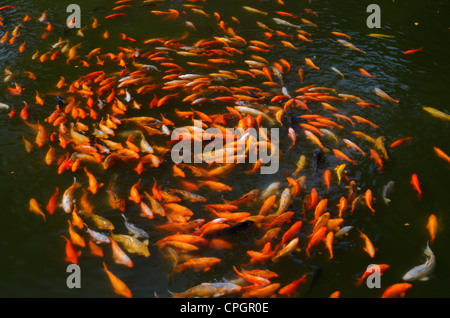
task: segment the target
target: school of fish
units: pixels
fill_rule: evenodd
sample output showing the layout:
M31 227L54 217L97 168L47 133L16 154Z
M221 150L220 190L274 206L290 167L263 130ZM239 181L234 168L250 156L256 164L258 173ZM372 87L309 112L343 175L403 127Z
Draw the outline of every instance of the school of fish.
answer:
M61 258L78 265L89 254L103 259L103 268L111 283L111 291L123 297L133 297L133 290L110 269L118 265L133 270L136 259L143 258L151 262L156 252L167 264L167 279L183 272L211 273L217 267L228 263L224 252L238 247L232 236L253 233L253 247L242 254L243 263L229 266L227 278L211 279L182 291L174 289L156 297L299 297L314 278L310 273L298 273L298 278L288 283L282 280L283 273L271 271L272 265L292 255L308 260L317 257L335 258L335 245L344 240L352 240L357 253L366 253L369 261L378 253L372 237L350 222L356 214L365 214L370 218L377 218L377 205L390 203L394 182L389 182L383 189L383 198L374 198L374 189L358 187L354 171L362 161L370 166L371 173L383 173L394 149L415 141L407 136L394 140L379 133L377 123L363 117L365 107L380 111L401 103L378 86L373 88L375 104L351 94L310 82L307 75L316 72L334 72L343 79L346 75L336 68L325 70L317 57L308 55L308 46L314 45L314 31L320 24L319 14L307 8L298 12L283 12L283 0L272 1L279 7L277 11L262 11L255 5L236 8L236 16L225 18L219 13L204 9L205 0L182 1L178 8L172 8L163 0L117 0L105 16L92 17L89 25L73 31L75 35L53 41L55 30L68 27L54 25L45 12L40 16L31 16L23 11L23 19L2 34L0 41L40 64L61 63L72 67L79 75L63 74L54 80L54 91L36 91L34 100L22 101L21 96L28 82L16 80L18 72L25 72L29 81L38 81L39 73L6 67L4 80L8 85L8 94L17 98L14 105L0 104L3 116L22 121L34 133L34 138L22 136L26 152L44 149L43 161L59 175L67 175L71 181L69 185L57 187L45 203L29 198L29 210L45 221L58 213L67 215L67 232L61 236ZM249 138L236 140L244 144L246 158L263 144L280 150L280 161L292 148L305 149L290 171L269 184L255 184L254 189L240 195L231 195L234 186L244 177L258 174L263 162L239 164L233 163L218 164L174 163L170 160L171 147L178 141L170 139L174 128L186 128L187 134L182 137L194 140L198 122L202 133L208 128L216 128L223 132L228 128L279 128L280 145L273 143L269 134L259 141ZM133 19L128 12L133 6L148 10L148 17L166 23L184 21L184 29L179 38L152 38L137 41L131 34L109 32L106 26L112 23L128 23ZM403 298L415 280L425 281L431 278L436 261L432 249L438 230L438 219L431 213L428 222L429 242L424 242L426 262L413 268L379 296ZM50 42L48 52L30 51L20 31L25 24L34 24L42 40ZM354 55L364 55L369 48L352 43L352 37L337 30L329 35L340 50L351 50ZM259 31L250 39L238 35L240 12L254 18ZM410 180L404 180L415 200L421 200L426 195L419 175L412 171ZM285 57L266 54L279 47L304 55L304 64L294 65ZM201 27L200 18L208 20L215 28L210 38L193 41L191 34ZM93 29L103 30L97 49L85 51L82 38ZM362 264L361 271L351 278L357 289L372 272ZM448 167L450 160L447 150L433 146L430 150ZM449 121L450 115L425 105L423 111L443 121ZM121 170L135 176L131 187L124 187ZM360 65L354 71L373 80L377 77ZM22 8L7 5L0 8L1 17L8 17L8 12ZM106 50L101 44L109 39L118 43L116 50ZM163 181L155 176L159 168L171 175ZM225 152L203 154L210 158L224 157ZM344 297L337 286L329 297ZM421 53L421 49L399 52L406 55ZM305 172L305 166L315 166L314 175ZM389 270L389 264L378 264L383 272ZM333 191L341 197L336 202L329 194ZM4 31L7 20L0 18ZM182 57L185 63L173 61Z

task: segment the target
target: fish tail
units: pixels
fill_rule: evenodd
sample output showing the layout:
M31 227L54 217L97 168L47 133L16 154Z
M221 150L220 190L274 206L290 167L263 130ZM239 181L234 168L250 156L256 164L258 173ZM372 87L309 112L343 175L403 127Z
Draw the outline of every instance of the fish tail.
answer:
M184 294L182 293L176 293L169 291L168 291L171 295L173 298L184 298Z
M357 278L355 284L357 286L361 286L364 280L364 278Z

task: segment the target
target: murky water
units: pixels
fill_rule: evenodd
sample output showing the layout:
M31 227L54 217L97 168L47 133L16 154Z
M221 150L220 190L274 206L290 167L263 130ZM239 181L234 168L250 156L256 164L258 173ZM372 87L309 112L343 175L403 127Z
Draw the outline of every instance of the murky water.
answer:
M257 21L295 35L295 30L275 24L272 19L278 10L297 14L313 22L318 26L305 26L314 42L291 41L300 47L297 51L272 40L276 46L267 53L245 53L259 55L272 62L282 58L290 62L292 69L284 78L286 88L291 92L303 86L313 85L335 88L341 93L356 95L371 103L380 104L380 108L361 108L345 103L336 106L345 112L359 115L377 124L379 128L375 131L362 125L356 129L376 137L385 136L387 145L400 138L413 137L413 142L398 148L388 149L389 157L381 174L370 160L363 160L357 165L348 165L348 175L362 189L373 189L375 217L365 208L359 208L346 224L355 226L368 235L377 249L376 256L372 259L363 250L363 243L355 232L334 244L334 258L329 260L325 248L310 258L299 252L265 267L279 274L278 282L284 285L306 273L311 277L321 268L319 278L307 297L327 297L338 289L343 297L380 297L385 288L400 281L405 271L425 261L423 250L429 237L426 226L430 214L437 215L439 226L436 240L431 246L436 256L437 264L431 279L425 282L414 282L406 297L446 297L450 295L450 258L447 247L450 237L448 229L450 166L433 152L433 145L450 154L449 123L430 116L421 109L425 104L450 114L448 50L450 46L449 4L445 1L377 1L381 8L381 29L367 29L366 22L368 1L285 1L285 6L273 1L208 0L204 2L166 1L148 6L139 6L144 1L132 1L125 17L105 21L105 15L113 13L111 1L77 1L82 10L83 37L65 27L67 5L72 2L35 0L31 1L10 1L18 10L0 12L4 25L0 27L0 35L21 23L20 36L15 44L0 44L0 70L8 66L17 74L10 82L1 82L0 101L21 110L24 100L30 104L30 123L42 122L54 109L57 100L51 95L46 95L46 104L39 106L34 103L36 91L46 93L57 92L55 86L61 75L69 82L88 72L82 67L74 68L62 59L41 63L31 58L35 51L46 52L60 37L82 45L81 55L101 46L102 52L117 51L118 46L147 49L141 42L151 38L180 38L188 31L187 43L222 35L212 14L217 11L225 22L236 16L240 24L230 22L238 35L248 40L266 41ZM30 197L45 205L57 186L61 191L71 185L74 175L82 178L82 172L57 174L56 165L48 166L44 161L47 147L27 153L21 136L33 141L36 133L17 116L9 119L7 110L0 110L0 203L0 295L6 297L115 297L101 264L105 259L113 272L125 282L136 297L170 296L169 291L180 292L202 282L237 278L232 268L248 261L247 250L255 250L254 239L262 238L263 232L253 228L230 237L233 249L212 251L209 255L221 258L223 262L206 273L186 271L169 276L171 264L152 243L164 235L152 228L152 222L138 218L132 219L135 224L147 230L150 236L150 258L133 257L134 267L130 269L113 263L107 252L103 260L84 251L79 261L82 273L82 289L69 289L66 285L65 241L59 236L67 234L67 215L60 211L44 220L28 210ZM234 199L253 189L263 190L274 181L286 182L301 154L307 155L308 164L304 172L307 189L317 188L320 195L328 197L331 209L348 190L334 181L328 193L320 180L314 177L313 155L315 147L304 138L299 138L295 147L288 150L291 141L281 145L282 153L279 171L274 175L246 174L251 165L237 167L223 182L231 186L233 191L223 195L225 199ZM141 177L148 190L156 178L159 184L168 187L178 186L172 176L171 164L163 164L160 168L146 171L139 177L130 167L115 166L107 170L98 169L94 172L100 181L108 183L113 175L117 175L120 192L127 196L129 189ZM382 277L382 290L355 286L354 282L369 264L390 264L390 268ZM92 199L101 214L113 222L118 232L126 233L120 214L108 207L106 196ZM179 100L155 111L144 111L145 116L164 115L178 123L172 108L181 107ZM351 42L367 54L349 50L338 43L332 31L342 32L352 37ZM167 11L169 7L184 12L178 20L166 21L149 10ZM48 20L55 28L45 40L40 39L46 28L37 20L45 9ZM413 173L418 173L424 197L419 201L409 182ZM382 189L391 180L395 182L390 205L383 204ZM221 203L222 195L204 189L198 192L213 203ZM378 87L400 102L395 104L380 99L374 92L374 87ZM21 96L11 96L7 90L15 81L25 88ZM213 104L199 109L210 114L225 112L222 104ZM322 166L332 169L341 162L331 155L326 155ZM304 67L304 57L312 58L321 70L314 72ZM293 199L290 210L301 213L303 196ZM189 10L183 4L200 5L210 18ZM268 12L267 16L243 10L244 4ZM208 215L196 204L185 204L201 217ZM120 71L117 65L108 64L103 67L106 73ZM403 51L424 47L423 51L415 55L403 55ZM136 39L136 44L121 40L120 32ZM358 70L361 66L377 78L363 77ZM305 68L304 84L299 83L298 67ZM173 55L174 63L184 63L190 58ZM23 69L38 74L37 80L29 80ZM102 26L94 30L89 27L96 16ZM351 138L350 130L339 131L339 138ZM370 37L370 32L394 36L390 38ZM260 85L260 81L251 79L241 85ZM344 80L329 68L335 67L345 75ZM25 40L27 50L18 54L18 48ZM300 288L297 297L305 295L308 285ZM191 21L197 30L188 29L184 21ZM314 10L318 17L306 14L304 8ZM21 22L26 13L33 17L30 22ZM101 36L107 29L112 36L106 40ZM147 106L152 97L141 99ZM228 69L233 70L244 65L240 63ZM92 71L100 69L99 65L91 65ZM133 206L127 213L138 213ZM320 106L314 105L312 111L321 110ZM140 116L140 112L134 110L132 116ZM306 232L299 238L306 242ZM200 71L194 68L185 73Z

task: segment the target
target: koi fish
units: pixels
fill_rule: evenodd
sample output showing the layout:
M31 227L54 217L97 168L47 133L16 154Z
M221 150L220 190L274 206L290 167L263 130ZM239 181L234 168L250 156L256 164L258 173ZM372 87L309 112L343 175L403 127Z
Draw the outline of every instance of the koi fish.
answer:
M46 217L44 213L40 207L39 203L33 198L32 197L29 201L29 210L34 213L42 215L44 219L44 221L46 221Z
M213 283L203 283L199 285L193 287L183 292L178 293L174 293L169 291L173 298L187 298L200 297L204 298L217 297L238 293L241 291L242 287L239 285L229 282L217 282Z
M364 195L364 198L367 206L371 211L374 215L375 214L375 210L373 209L372 204L373 199L372 192L370 189L367 189Z
M405 292L412 288L412 285L408 283L398 283L388 287L382 294L382 298L394 298L403 297L405 296Z
M350 40L351 40L351 36L348 35L344 33L340 32L332 31L331 33L336 36L340 37L344 37Z
M443 159L449 163L450 165L450 156L448 155L443 151L439 148L437 147L433 147L433 149L437 156Z
M398 100L394 99L388 95L383 91L380 88L376 87L375 86L374 90L377 95L383 99L390 101L397 104L400 102Z
M383 162L380 156L374 149L370 149L370 157L378 166L378 171L381 172L383 168Z
M275 262L276 262L282 257L284 257L290 254L297 249L299 239L300 238L296 237L293 239L288 243L272 257L272 261Z
M366 156L365 152L356 144L348 139L345 138L341 140L347 145L347 147L353 148L352 149L357 151L361 153L364 157Z
M130 253L132 253L140 255L145 257L149 257L150 256L150 252L146 244L140 241L134 237L132 236L121 234L111 234L111 238L115 241L116 241L122 244L125 249Z
M363 68L359 68L359 72L360 71L362 75L373 78L376 78L376 76L372 75L364 69Z
M402 278L405 281L414 281L418 280L421 281L425 281L429 280L431 274L435 267L436 262L434 254L430 248L428 243L427 241L427 245L425 249L424 254L428 257L425 263L417 266L408 271Z
M17 6L7 5L5 6L0 7L0 11L2 11L15 9L19 8Z
M68 221L69 227L69 233L72 243L83 248L84 247L86 246L85 242L82 236L79 235L73 228L72 224L69 219Z
M307 278L307 274L304 274L303 276L298 279L297 279L285 286L279 289L278 293L281 295L286 295L289 297L296 293L297 290L302 283L306 283L307 281L306 276Z
M369 34L368 35L372 37L385 38L394 38L395 36L383 34L371 33Z
M331 67L331 71L332 69L335 73L339 74L342 78L345 78L344 74L336 68L335 67Z
M70 240L66 237L61 235L61 237L65 239L66 241L66 248L65 246L66 255L65 260L70 263L74 264L78 264L78 258L80 257L81 253L81 251L76 251L76 250Z
M62 206L65 212L68 213L72 212L74 203L75 202L74 197L74 191L77 189L81 186L75 179L73 183L69 188L68 187L65 191L63 195L62 202Z
M301 26L293 24L285 20L274 17L275 18L272 18L277 24L282 25L283 25L296 28L299 29L301 29Z
M390 181L383 187L382 196L382 197L386 205L390 202L392 201L388 198L387 197L390 192L392 192L394 184L394 181Z
M112 248L112 256L115 262L115 263L126 266L127 267L133 267L134 265L132 261L129 257L119 246L115 241L114 239L110 238L109 237L110 244Z
M268 13L254 8L252 7L246 6L242 6L245 10L249 12L256 13L264 15L268 15Z
M365 244L365 247L362 249L372 258L376 257L375 256L375 252L376 250L371 241L364 233L359 230L360 234L360 237L364 240Z
M241 297L244 298L266 298L270 297L280 288L281 284L279 283L275 283L262 287L257 287L244 292Z
M354 164L358 164L358 161L354 160L350 158L341 151L338 149L332 149L333 152L336 157L336 158L344 160Z
M96 194L101 187L103 186L103 183L98 183L95 177L92 173L88 171L86 167L84 167L84 170L87 175L89 179L89 185L88 190L92 192L94 194Z
M292 194L290 189L289 188L285 188L282 193L281 196L279 204L279 207L276 213L274 214L279 215L285 213L292 201Z
M175 271L175 272L179 272L187 269L191 269L195 271L201 271L205 272L208 271L214 266L220 263L221 259L220 258L212 257L199 257L201 258L197 258L191 259L183 263L176 266Z
M326 236L325 239L325 243L330 255L329 254L329 259L332 259L333 257L333 249L334 233L333 231L329 231Z
M258 195L260 190L256 189L255 190L251 190L251 191L245 194L240 198L235 200L229 201L224 199L225 203L237 206L253 201Z
M414 138L412 137L407 137L399 139L398 139L391 143L389 147L392 148L399 147L399 146L412 140Z
M432 116L445 121L450 121L450 115L447 114L434 108L427 106L423 106L422 109L432 115Z
M425 48L421 47L417 49L413 49L402 52L402 53L406 55L410 55L418 53L422 51L423 51L423 49Z
M348 226L344 227L335 233L334 237L337 239L339 239L343 237L344 236L348 235L348 233L355 227L351 226Z
M356 46L349 42L345 40L339 39L337 39L338 42L344 46L350 49L350 50L354 50L360 52L364 54L367 54L364 51L356 47Z
M313 61L309 58L305 58L304 60L305 60L306 65L311 66L309 67L313 68L317 70L320 70L320 68L315 65Z
M318 137L313 134L313 133L306 129L305 128L304 132L307 138L312 142L318 146L325 152L329 152L330 150L322 145L322 144Z
M336 205L339 207L339 217L341 218L344 213L345 213L348 208L348 202L346 198L345 197L341 197L339 202L340 203Z
M125 283L116 276L113 273L109 271L105 263L106 262L103 262L103 266L105 271L106 272L111 283L113 287L115 293L121 296L128 298L132 298L132 293Z
M305 251L306 251L307 256L310 257L310 249L318 245L322 240L324 238L327 231L327 228L325 227L321 227L314 232L313 231L312 237L309 242Z
M345 170L346 164L342 164L338 166L334 169L338 178L338 185L340 185L342 179L343 173L347 172Z
M430 237L430 242L433 243L435 239L438 226L438 224L436 215L432 214L431 214L428 219L428 221L426 227L429 233Z
M295 145L296 141L297 134L296 133L292 127L289 127L288 130L288 135L292 142L289 148L290 149Z
M50 213L48 214L53 214L56 209L58 205L57 201L59 193L59 189L60 188L56 187L56 191L55 192L49 200L47 205L46 206L46 210Z
M414 189L417 193L417 199L421 199L422 195L422 191L420 186L420 182L416 173L413 173L411 177L410 183Z

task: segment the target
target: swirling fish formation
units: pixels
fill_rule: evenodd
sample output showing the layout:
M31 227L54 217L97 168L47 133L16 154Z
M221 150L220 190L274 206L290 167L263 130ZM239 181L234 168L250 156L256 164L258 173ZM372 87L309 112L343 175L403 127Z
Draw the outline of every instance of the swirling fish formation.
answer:
M151 260L157 252L168 261L168 277L191 271L213 273L213 268L230 263L216 255L237 247L232 235L254 235L253 247L242 254L242 264L227 265L230 279L212 279L183 291L169 291L171 297L299 297L299 288L311 280L310 275L301 272L293 282L282 281L283 273L270 270L273 265L293 255L307 260L316 257L335 258L334 245L345 239L351 231L355 232L369 258L375 258L376 249L368 236L351 223L356 211L376 218L376 204L371 189L360 189L351 170L357 165L365 161L373 173L383 173L390 149L411 142L411 137L393 140L389 147L385 147L386 137L377 135L378 125L363 117L366 108L382 112L384 107L396 107L398 101L379 88L373 89L380 104L369 103L361 98L310 82L308 75L323 71L319 59L308 55L308 47L313 45L318 14L309 9L294 14L283 11L266 12L249 6L238 8L250 16L259 19L253 39L246 39L235 31L240 22L236 16L225 20L218 12L210 12L202 6L204 1L185 1L175 10L163 1L147 0L141 2L121 0L103 17L92 17L92 22L65 39L60 36L47 52L29 52L26 41L21 41L20 29L26 24L35 24L44 42L54 39L58 31L68 26L54 26L45 12L39 18L25 14L19 25L3 34L0 42L18 47L20 54L28 54L38 64L60 63L73 69L78 78L65 73L54 81L55 92L39 92L20 109L16 105L10 112L10 118L19 118L35 132L35 138L23 137L27 151L45 149L44 163L55 168L55 174L74 176L74 182L65 189L58 187L43 204L32 198L29 203L30 210L46 220L56 213L67 214L68 232L64 236L66 262L78 264L88 254L104 259L102 264L116 294L132 298L132 290L106 267L114 263L132 270L136 257ZM278 128L282 134L278 145L273 143L270 135L258 142L251 138L243 139L246 157L263 144L280 150L280 160L292 149L305 149L297 163L277 181L232 198L230 192L243 176L256 175L264 164L261 160L251 165L231 163L217 164L173 163L170 158L171 148L177 140L170 139L174 128L185 128L189 133L182 137L195 140L195 124L200 124L201 134L209 127L223 132L228 128ZM185 29L180 37L137 40L127 34L108 32L107 27L116 22L133 21L128 11L137 5L148 11L148 17L164 23L184 21ZM357 56L367 54L349 41L353 38L341 32L331 32L330 37ZM15 82L16 71L7 67L5 81L12 96L21 96L24 84ZM213 36L199 41L192 38L202 22L196 25L191 21L206 20L214 26ZM98 48L87 51L83 48L83 37L94 29L102 30ZM294 65L281 55L267 54L279 48L304 56L304 64ZM412 284L400 283L387 288L384 297L402 297ZM135 183L125 190L121 177L124 172L135 176ZM410 179L419 200L422 196L421 185L416 173ZM438 223L433 214L427 227L433 241ZM106 51L101 45L107 39L120 43L115 50ZM162 181L154 177L159 168L172 174ZM436 154L450 163L449 156L435 146ZM39 74L25 71L31 81L39 81ZM359 286L371 272L368 268L357 281ZM106 198L106 206L95 205L99 197ZM21 9L13 6L4 6L2 12ZM360 67L361 76L376 77ZM391 183L383 199L387 205ZM337 68L331 68L338 76L345 77ZM390 265L380 264L383 273ZM340 297L337 289L329 296ZM114 213L116 222L109 220ZM276 3L282 9L282 0Z

